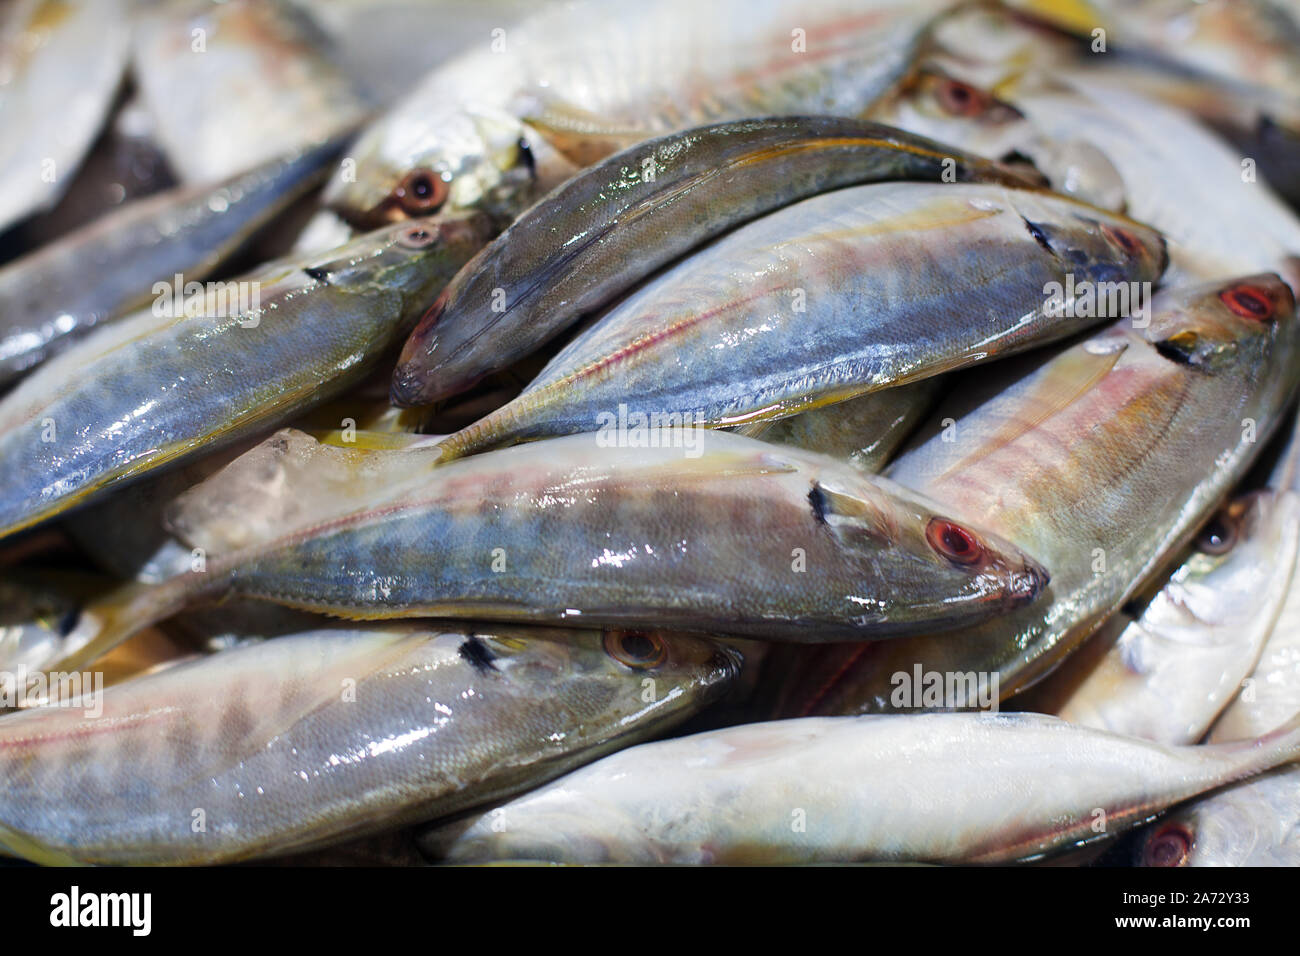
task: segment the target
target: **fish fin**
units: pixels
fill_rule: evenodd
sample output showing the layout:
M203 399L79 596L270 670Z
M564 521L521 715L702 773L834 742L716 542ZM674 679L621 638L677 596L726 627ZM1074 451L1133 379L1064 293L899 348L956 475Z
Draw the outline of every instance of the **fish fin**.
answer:
M411 433L332 429L320 431L309 430L305 432L323 445L366 451L383 451L400 450L439 443L444 436L440 436Z
M772 427L776 420L774 419L752 421L735 427L731 429L733 433L744 437L757 439L762 437Z
M206 570L202 572L186 572L158 583L132 582L85 606L64 642L65 650L59 659L45 667L45 671L78 670L137 633L179 611L197 597L220 587L223 577L220 573Z
M0 823L0 850L24 860L44 866L84 866L89 864L75 858L65 851L53 847L5 824Z
M1259 774L1279 766L1300 760L1300 712L1287 722L1256 739L1204 745L1198 749L1216 752L1227 762L1230 768L1220 782L1224 784Z
M1012 443L1067 407L1092 388L1113 368L1127 347L1122 346L1112 351L1098 354L1081 347L1067 351L1046 367L1018 405L1028 411L1008 421L970 454L956 461L945 470L943 478L967 469L975 462Z
M613 127L602 117L571 104L559 101L548 101L531 114L522 117L523 122L534 129L563 157L581 167L587 167L646 138L648 131L623 127Z

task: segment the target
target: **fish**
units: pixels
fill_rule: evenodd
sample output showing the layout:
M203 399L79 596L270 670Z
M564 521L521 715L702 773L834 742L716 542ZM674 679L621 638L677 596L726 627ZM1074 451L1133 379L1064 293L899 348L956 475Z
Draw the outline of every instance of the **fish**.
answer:
M360 229L441 209L481 209L504 226L537 199L582 168L643 139L712 122L782 114L858 115L904 73L927 20L952 0L827 0L811 6L784 0L725 0L704 5L688 0L607 0L557 5L511 27L498 26L462 54L438 67L389 109L357 140L349 169L340 169L325 191L324 202Z
M771 422L757 437L774 444L788 445L832 456L872 474L881 472L903 444L922 423L937 401L945 378L941 376L919 380L903 386L886 389Z
M28 678L45 673L47 666L65 653L63 642L77 620L78 612L88 601L109 591L114 585L113 580L96 573L30 564L16 568L7 568L0 582L0 713L8 706L28 706L36 700L48 700L48 686ZM144 630L97 661L96 671L107 685L135 675L180 653L178 645L156 630Z
M370 107L340 67L332 60L325 36L303 15L284 0L165 0L137 11L132 28L131 67L142 100L154 120L157 142L183 183L214 183L299 149L327 142L354 128L367 117Z
M881 639L983 619L1033 600L1049 581L1049 572L1027 555L976 529L947 519L938 505L828 458L713 430L679 429L669 441L648 446L579 435L497 451L450 464L381 469L361 493L349 494L306 516L290 509L285 533L249 543L240 550L209 556L201 572L182 574L156 585L130 586L85 608L72 632L62 669L86 663L137 630L202 601L237 595L352 619L430 617L591 626L653 626L771 640ZM259 511L248 527L263 526Z
M67 346L94 327L147 302L180 273L184 283L205 280L253 234L322 179L341 144L337 143L269 162L216 185L182 187L129 204L52 243L0 268L0 385L4 385Z
M1072 32L1091 37L1101 28L1107 45L1120 49L1140 50L1206 76L1223 85L1255 87L1295 102L1300 96L1300 24L1270 0L1146 0L1136 3L1125 0L1083 0L1073 5L1058 5L1046 0L1013 0L1012 5Z
M719 697L736 675L737 655L704 638L658 632L432 626L423 623L321 628L231 650L109 687L83 709L74 700L0 717L0 849L44 864L213 864L285 854L434 818L526 789L587 761L671 726Z
M583 863L764 864L855 862L1003 863L1030 859L1110 837L1191 796L1300 758L1300 717L1262 739L1219 746L1173 747L1076 726L1048 715L1023 714L931 714L809 718L744 725L628 748L488 811L422 835L420 849L433 858L459 863L509 859Z
M1292 290L1275 275L1264 274L1158 292L1141 327L1126 319L1056 352L1031 356L997 374L983 368L954 383L949 396L885 474L892 480L943 502L964 519L1007 536L1052 569L1053 582L1041 601L975 627L875 648L840 646L809 654L773 671L785 679L772 712L780 716L828 715L915 709L899 674L976 675L1003 700L1025 690L1045 676L1175 559L1241 478L1281 419L1300 373L1300 335ZM960 689L940 702L948 709L965 709L977 703Z
M126 11L118 0L82 4L68 0L15 0L0 11L0 184L0 232L31 214L51 208L65 191L105 121L127 65L130 36Z
M872 107L871 118L993 157L1025 156L1058 190L1142 221L1167 237L1171 264L1163 280L1169 286L1274 270L1292 282L1300 281L1300 219L1261 181L1246 169L1242 154L1198 122L1181 103L1170 104L1153 99L1133 78L1144 74L1140 68L1113 66L1113 56L1074 55L1033 27L990 8L957 9L935 28L935 44L923 59L911 83Z
M1220 279L1260 271L1277 271L1292 283L1300 280L1300 218L1263 183L1244 176L1241 155L1181 111L1153 101L1131 90L1083 72L1055 76L1036 87L1031 78L1021 78L1022 91L1004 92L1049 140L1064 142L1080 137L1100 148L1113 163L1123 180L1127 214L1158 229L1168 240L1170 266L1164 280L1171 285Z
M1071 723L1169 744L1191 744L1201 740L1224 707L1230 704L1256 663L1280 613L1292 581L1300 539L1300 498L1288 491L1265 490L1241 495L1222 509L1198 535L1194 549L1137 617L1121 612L1094 638L1105 653L1076 675L1074 657L1045 683L1064 677L1064 688L1053 688L1065 698L1053 712Z
M976 181L1035 187L1041 179L879 124L834 117L773 117L712 124L645 141L593 165L549 193L524 213L455 277L409 338L393 376L394 404L406 406L429 404L465 390L484 376L526 356L587 314L607 305L660 268L714 236L801 199L850 185L889 180Z
M1142 866L1291 866L1300 864L1300 776L1293 767L1279 770L1209 795L1173 812L1149 828L1136 849L1133 861ZM1287 720L1286 708L1294 702L1300 707L1300 588L1293 579L1276 622L1249 677L1242 681L1233 700L1214 724L1207 739L1214 744L1251 738L1271 730ZM1270 485L1294 493L1300 490L1300 430L1292 432L1288 446L1269 480Z
M516 399L440 443L447 460L499 444L596 429L611 416L635 413L677 417L700 426L748 426L985 361L1071 334L1103 318L1064 300L1066 287L1084 289L1098 282L1152 282L1164 268L1161 236L1142 225L1054 195L993 185L903 182L858 186L806 199L743 226L670 269L597 318L562 349Z
M470 214L391 225L323 255L276 261L196 297L162 296L154 305L94 331L32 372L0 401L0 482L7 492L0 504L0 536L12 534L90 501L122 483L286 421L305 408L333 397L359 379L410 330L431 289L437 289L488 240L488 227L482 216Z

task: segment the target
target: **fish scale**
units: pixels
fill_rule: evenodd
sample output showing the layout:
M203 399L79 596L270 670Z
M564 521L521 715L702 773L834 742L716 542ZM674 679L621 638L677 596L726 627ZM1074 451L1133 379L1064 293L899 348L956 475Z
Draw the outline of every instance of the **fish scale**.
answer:
M321 522L271 530L243 550L214 556L202 574L185 572L158 585L131 586L90 605L66 640L62 668L93 659L135 631L196 602L236 594L348 617L466 617L544 623L580 620L586 625L667 626L786 640L873 639L968 622L1033 600L1049 576L1031 557L976 529L954 525L938 505L828 458L712 430L678 430L685 447L610 447L591 434L506 449L426 469L410 481L396 475L329 502ZM969 542L970 554L954 556L940 548L943 528ZM203 491L224 497L218 474ZM731 512L732 524L718 524L716 516Z
M1048 599L974 628L862 649L843 645L771 666L787 683L773 692L780 715L892 711L896 673L996 674L1003 698L1030 686L1094 631L1177 552L1243 473L1282 414L1300 374L1300 343L1291 291L1274 274L1171 290L1156 297L1149 327L1138 330L1121 323L1054 355L1027 357L998 378L965 376L916 441L889 469L892 479L946 502L959 516L997 528L1046 561L1054 573ZM1219 296L1240 285L1259 289L1271 301L1274 315L1263 323L1234 315ZM1159 352L1191 332L1199 337L1186 364ZM943 421L954 421L955 440L944 440ZM1243 419L1256 422L1253 439L1243 427ZM972 706L973 701L945 701L947 707Z
M683 718L725 690L737 671L737 658L706 638L651 634L664 655L658 663L630 658L616 635L548 629L436 630L413 626L321 629L240 648L111 688L102 697L103 718L64 705L0 716L0 846L44 862L129 863L212 863L285 852L436 816L528 786ZM646 679L656 687L652 700L644 697Z
M515 400L441 442L447 458L514 441L592 430L623 403L641 411L680 414L697 424L732 425L767 420L943 372L1070 334L1101 317L1046 314L1049 283L1118 281L1151 282L1164 267L1162 240L1145 227L1060 197L984 184L887 183L854 187L807 199L741 227L650 282L602 315L565 347ZM1051 250L1044 249L1026 227L1030 221L1050 236ZM1123 250L1112 236L1129 235L1133 251ZM795 292L803 292L803 312L796 307Z
M487 223L477 216L429 220L381 229L326 254L271 264L238 280L257 292L259 302L244 310L222 306L215 292L207 294L198 314L175 317L148 308L94 332L34 372L0 401L0 480L7 492L0 506L0 535L13 533L99 495L116 484L267 427L338 392L355 382L410 325L431 288L436 288L486 241Z

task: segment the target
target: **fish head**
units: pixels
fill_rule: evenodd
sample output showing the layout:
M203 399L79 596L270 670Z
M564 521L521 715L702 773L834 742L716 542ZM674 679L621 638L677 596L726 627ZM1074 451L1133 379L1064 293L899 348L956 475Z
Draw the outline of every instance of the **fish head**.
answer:
M1290 287L1275 274L1267 273L1177 288L1161 294L1154 303L1154 314L1145 326L1135 330L1166 358L1202 372L1211 372L1258 363L1275 348L1279 338L1284 337L1289 341L1295 338L1295 298Z
M1018 150L1020 143L1033 132L1024 115L1014 106L983 87L955 76L937 64L927 64L916 69L892 92L868 111L872 119L989 157L1000 157Z
M455 100L432 115L407 116L398 110L362 134L324 191L323 203L358 229L374 229L386 223L429 216L434 213L478 209L505 223L521 210L532 193L536 172L531 136L520 121L501 111L464 108Z
M902 632L967 624L1034 601L1051 581L1048 570L1010 541L952 515L943 505L883 478L859 479L822 473L808 496L815 514L835 538L847 565L858 568L907 598L879 611ZM866 608L880 603L864 596L860 600Z
M489 218L478 212L459 212L390 223L323 255L306 266L307 273L341 291L383 290L413 301L426 302L433 299L452 276L490 240L493 230Z
M684 716L721 695L739 674L741 658L735 650L705 637L684 633L649 630L570 630L534 629L524 633L501 629L492 635L476 635L492 668L506 678L520 698L538 700L561 694L572 701L571 708L589 727L588 734L597 727L618 728L629 726L645 727L671 717Z
M1072 307L1079 314L1118 318L1138 310L1152 301L1152 286L1169 264L1165 239L1157 230L1123 215L1049 194L1026 194L1016 198L1015 207L1031 236L1057 260L1065 281L1065 298L1074 300ZM1091 300L1085 307L1079 297Z

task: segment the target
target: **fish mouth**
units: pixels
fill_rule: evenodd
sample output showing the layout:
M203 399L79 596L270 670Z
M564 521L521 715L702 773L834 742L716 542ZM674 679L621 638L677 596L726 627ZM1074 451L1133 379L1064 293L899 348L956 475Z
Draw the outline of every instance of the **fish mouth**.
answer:
M393 405L400 407L417 407L429 404L433 399L429 398L430 386L428 373L418 361L411 360L399 363L395 368L390 388L390 399Z
M1013 607L1031 603L1046 589L1051 579L1050 574L1045 568L1027 558L1021 568L1011 571L1008 580L1008 600Z

